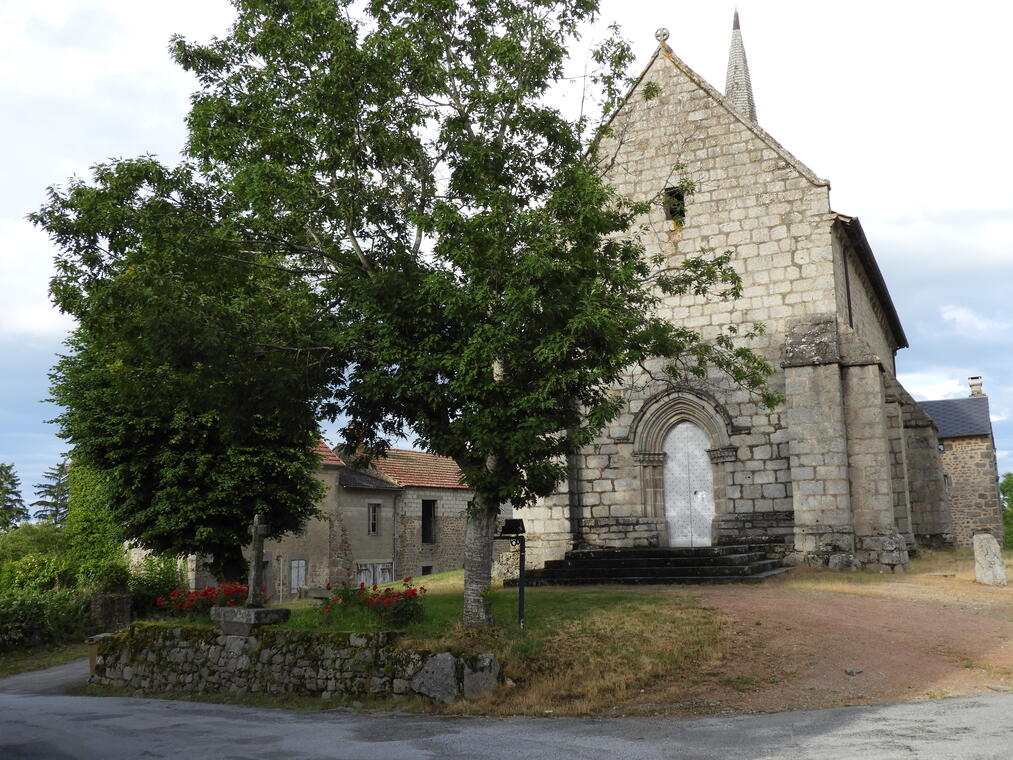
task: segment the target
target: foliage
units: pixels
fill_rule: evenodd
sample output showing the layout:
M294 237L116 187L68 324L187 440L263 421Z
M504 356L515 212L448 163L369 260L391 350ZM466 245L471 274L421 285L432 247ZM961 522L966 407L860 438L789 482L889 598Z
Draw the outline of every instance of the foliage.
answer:
M385 625L395 628L401 628L421 621L423 614L423 602L427 589L422 586L415 587L410 577L405 577L402 583L402 588L396 589L389 586L379 589L373 585L372 594L366 599L366 605L377 614Z
M93 593L123 593L127 591L130 583L131 573L124 558L108 557L97 559L89 559L83 560L77 569L75 578L77 587Z
M319 363L300 349L314 339L308 285L263 258L254 271L242 261L242 242L223 228L207 190L193 179L185 167L170 172L148 157L95 168L93 187L75 179L65 192L52 190L49 203L35 218L62 248L51 290L58 305L80 323L52 375L54 400L66 409L58 418L62 435L74 445L74 462L101 472L109 514L128 540L155 553L209 555L215 575L238 577L244 568L241 549L254 514L261 513L274 538L301 528L322 491L313 474L320 460L312 450L319 436L312 399L324 377ZM292 350L274 350L276 343Z
M80 319L81 327L54 376L54 397L68 409L59 422L84 462L101 468L112 481L115 514L129 536L149 548L181 554L235 549L253 512L261 512L274 531L294 530L309 514L303 481L314 411L343 420L345 442L365 460L383 450L392 438L412 434L423 449L455 459L476 495L467 531L465 617L469 623L490 622L482 591L489 585L495 516L501 504L523 507L553 490L565 474L565 457L590 442L623 407L617 392L627 367L661 356L669 381L721 371L746 390L761 391L771 367L736 341L754 333L729 330L708 344L698 332L655 317L661 298L675 294L736 296L742 287L728 255L690 257L678 271L646 258L633 224L649 207L622 199L604 181L608 166L595 149L610 133L605 119L628 85L629 46L614 35L593 54L603 118L568 120L546 96L563 75L569 44L598 11L595 0L354 3L350 0L234 0L239 15L229 34L204 45L174 39L173 56L200 82L188 120L190 163L171 171L146 158L97 167L91 186L76 180L33 217L63 249L52 288L57 304Z
M40 592L53 590L74 588L75 582L75 567L67 555L27 554L19 559L4 565L0 574L0 593Z
M1002 506L1002 513L1005 539L1004 544L1006 548L1013 548L1013 472L1008 472L1003 474L999 483L999 489Z
M76 591L67 590L13 594L0 594L0 651L10 651L40 644L60 642L85 633L88 617L88 597Z
M342 611L365 607L368 595L365 583L361 581L357 587L349 580L342 581L335 585L328 583L326 589L332 591L331 605L324 605L325 612L329 615L334 606Z
M148 616L157 609L157 598L170 596L172 591L182 586L185 581L183 567L179 558L153 555L148 555L143 558L139 565L132 568L129 580L129 590L132 597L133 613L135 618L142 618Z
M7 531L16 527L19 522L29 518L29 513L25 507L21 491L21 481L14 468L14 463L0 463L0 531Z
M0 566L15 561L28 554L53 555L63 554L67 547L67 536L65 531L52 523L28 523L21 524L18 529L0 534Z
M69 499L68 470L68 457L66 453L57 464L44 473L45 482L34 485L37 500L29 505L37 508L34 515L36 519L45 520L61 526L66 518Z
M125 563L124 538L122 527L116 521L111 508L112 492L101 472L80 462L75 462L68 475L68 512L64 526L69 553L80 562L99 562L117 559Z
M224 581L215 586L209 586L201 590L182 587L172 590L167 597L157 597L156 606L162 611L172 614L203 618L209 617L211 607L220 606L234 607L245 602L249 589L247 585L232 581ZM262 592L266 592L266 587L261 587ZM262 599L267 602L267 596Z

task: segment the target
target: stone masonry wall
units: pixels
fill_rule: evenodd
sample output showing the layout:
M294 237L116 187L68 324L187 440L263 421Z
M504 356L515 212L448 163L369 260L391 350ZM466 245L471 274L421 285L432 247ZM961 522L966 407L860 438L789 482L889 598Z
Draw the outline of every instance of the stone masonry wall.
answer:
M422 566L431 566L433 574L463 567L464 539L468 504L473 498L472 491L464 489L440 489L413 487L406 487L396 509L398 514L396 563L395 574L400 577L421 575ZM435 543L422 544L422 500L436 500L436 507L434 533Z
M238 694L290 694L329 698L340 696L399 696L413 691L448 702L459 696L472 697L495 686L500 667L492 655L480 655L470 663L446 654L396 648L397 632L356 633L289 630L264 627L251 636L226 635L214 630L139 623L117 634L104 636L99 639L95 673L89 683L145 691L228 692Z
M973 535L980 532L991 533L1002 545L1004 536L1001 510L997 486L997 472L994 449L991 435L944 439L940 456L944 472L950 477L948 491L951 505L956 543L960 546L971 546Z
M660 314L680 325L699 330L705 339L712 339L726 326L763 322L768 330L750 345L778 367L786 321L790 316L836 312L836 296L827 183L818 179L771 138L724 104L720 96L665 47L661 50L613 122L615 142L603 150L616 158L611 179L619 192L631 199L656 202L644 221L650 232L643 238L649 256L661 255L675 267L686 255L734 249L734 264L743 279L743 296L735 301L687 296L664 296ZM728 418L723 423L728 440L712 440L712 445L734 452L715 463L715 500L718 515L737 515L747 522L754 514L790 511L793 485L789 467L789 437L781 410L765 410L754 398L715 373L695 384L700 397L712 396ZM643 450L636 423L643 411L672 389L635 370L622 384L629 409L582 456L579 491L581 527L589 544L609 545L630 518L659 519L665 515L645 494L658 491L656 473L642 459L660 452ZM570 523L564 493L541 505L542 546L547 559L569 549ZM696 190L687 198L685 226L672 225L658 200L663 191L684 179L692 180ZM648 101L642 91L649 83L660 86L660 95ZM778 372L769 382L774 390L784 390L784 376ZM660 361L647 364L652 373L662 369Z

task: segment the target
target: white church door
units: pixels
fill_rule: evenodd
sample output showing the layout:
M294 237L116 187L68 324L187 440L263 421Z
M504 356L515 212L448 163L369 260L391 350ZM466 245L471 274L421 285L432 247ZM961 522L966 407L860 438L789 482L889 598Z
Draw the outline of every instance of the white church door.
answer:
M707 450L710 446L709 439L703 430L692 422L684 421L674 426L666 435L663 445L665 455L664 470L664 503L669 545L675 547L711 546L711 526L715 516L712 465Z

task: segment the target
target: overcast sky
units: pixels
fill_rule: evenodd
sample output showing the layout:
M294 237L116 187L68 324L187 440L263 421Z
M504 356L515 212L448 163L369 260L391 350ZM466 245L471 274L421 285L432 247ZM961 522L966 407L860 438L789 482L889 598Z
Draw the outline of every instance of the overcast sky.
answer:
M1013 273L1013 154L1009 146L1010 123L1008 35L1013 27L1013 3L966 0L962 3L783 0L740 0L738 4L760 124L819 176L831 180L833 209L861 218L912 346L898 353L898 374L917 399L967 396L967 376L982 374L990 400L1002 471L1013 469L1013 360L1009 352L1013 315L1008 294ZM57 410L45 403L48 371L71 323L48 303L47 288L53 250L45 237L23 219L45 200L45 188L106 159L151 153L170 163L177 160L192 80L172 64L165 49L172 33L199 40L225 32L233 13L226 0L174 0L170 3L115 0L4 0L0 5L0 145L4 145L0 210L0 462L14 462L30 499L31 488L66 448L47 421ZM605 0L599 31L615 20L634 43L641 67L655 47L654 30L667 26L674 52L718 89L723 89L734 3L717 0L690 3Z

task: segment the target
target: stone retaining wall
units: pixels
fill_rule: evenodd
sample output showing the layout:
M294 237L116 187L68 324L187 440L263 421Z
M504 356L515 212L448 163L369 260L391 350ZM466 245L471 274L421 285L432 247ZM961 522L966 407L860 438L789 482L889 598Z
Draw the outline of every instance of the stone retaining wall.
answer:
M135 623L120 633L102 638L98 643L95 671L89 683L148 691L170 691L293 694L329 698L337 696L392 696L418 693L448 702L462 695L474 696L495 687L500 667L491 654L465 661L452 655L396 648L397 632L361 633L292 630L264 627L251 636L225 635L214 629Z

